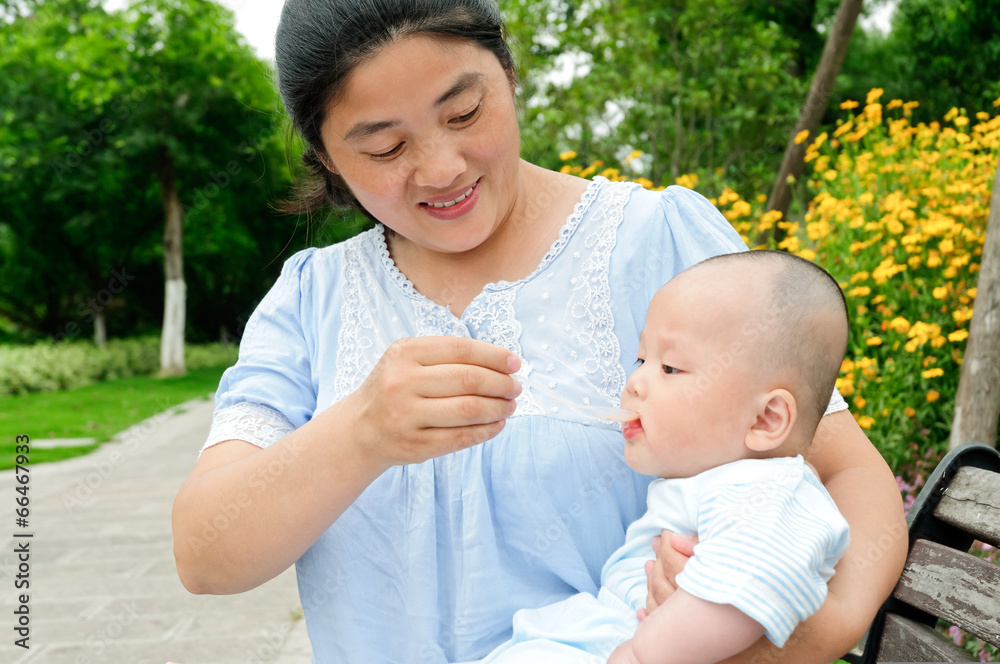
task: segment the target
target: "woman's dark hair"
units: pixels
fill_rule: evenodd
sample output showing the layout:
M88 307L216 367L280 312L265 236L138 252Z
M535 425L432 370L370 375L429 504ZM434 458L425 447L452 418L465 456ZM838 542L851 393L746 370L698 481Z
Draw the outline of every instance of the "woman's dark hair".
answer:
M470 41L494 54L513 81L514 60L505 38L506 34L501 13L493 0L287 0L283 8L276 36L276 64L278 88L293 126L307 143L302 158L311 176L298 186L295 197L280 207L280 211L290 213L309 213L330 205L337 207L353 207L368 214L353 196L340 176L332 173L323 164L324 149L320 131L331 104L335 102L350 74L358 65L373 57L383 48L405 37L423 34Z

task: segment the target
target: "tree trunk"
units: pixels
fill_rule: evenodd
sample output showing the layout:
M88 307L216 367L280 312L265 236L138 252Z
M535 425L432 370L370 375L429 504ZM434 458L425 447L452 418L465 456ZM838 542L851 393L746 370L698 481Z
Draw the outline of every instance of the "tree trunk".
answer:
M177 193L173 160L167 146L159 146L159 175L161 194L165 217L165 226L163 249L165 280L165 296L164 317L161 338L161 376L185 375L186 371L184 353L185 307L186 288L183 276L182 228L182 207Z
M104 347L107 341L106 324L106 318L103 310L99 312L96 312L94 318L94 342L97 347Z
M790 175L797 181L803 173L805 151L814 138L829 101L830 96L844 59L864 0L841 0L834 27L828 37L798 122L790 137L779 173L767 205L768 210L779 210L785 218L792 199L792 188L787 181ZM795 137L803 130L809 130L809 137L800 144L795 144Z
M986 236L982 255L973 315L961 370L949 447L951 449L968 442L978 442L996 447L997 428L1000 417L1000 163L999 163L994 181Z

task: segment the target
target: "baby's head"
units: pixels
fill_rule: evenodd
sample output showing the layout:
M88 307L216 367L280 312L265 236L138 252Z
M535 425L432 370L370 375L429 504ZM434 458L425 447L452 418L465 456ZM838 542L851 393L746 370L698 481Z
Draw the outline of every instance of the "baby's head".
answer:
M753 251L713 257L684 271L658 290L651 303L638 350L639 366L631 376L622 398L622 406L639 414L639 419L624 425L626 461L637 471L661 477L687 477L737 459L796 455L806 450L830 399L848 339L847 307L840 288L831 276L811 262L783 252Z

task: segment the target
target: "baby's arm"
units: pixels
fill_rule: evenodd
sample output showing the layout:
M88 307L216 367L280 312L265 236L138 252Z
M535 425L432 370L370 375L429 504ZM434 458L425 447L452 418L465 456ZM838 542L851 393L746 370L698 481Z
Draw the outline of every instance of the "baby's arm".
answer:
M762 625L731 605L712 603L678 589L640 624L633 638L620 645L609 658L608 664L704 664L717 662L744 650L757 641L766 631Z

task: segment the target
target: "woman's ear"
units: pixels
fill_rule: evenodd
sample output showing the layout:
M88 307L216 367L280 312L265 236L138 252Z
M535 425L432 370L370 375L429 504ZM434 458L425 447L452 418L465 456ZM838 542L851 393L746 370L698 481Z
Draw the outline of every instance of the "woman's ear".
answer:
M748 449L757 452L766 452L777 448L787 439L795 423L797 416L795 397L787 389L775 389L763 396L764 404L757 414L756 420L745 437L745 444Z
M339 174L334 165L332 161L329 157L324 151L316 150L316 154L318 158L327 169L332 173L336 175Z

